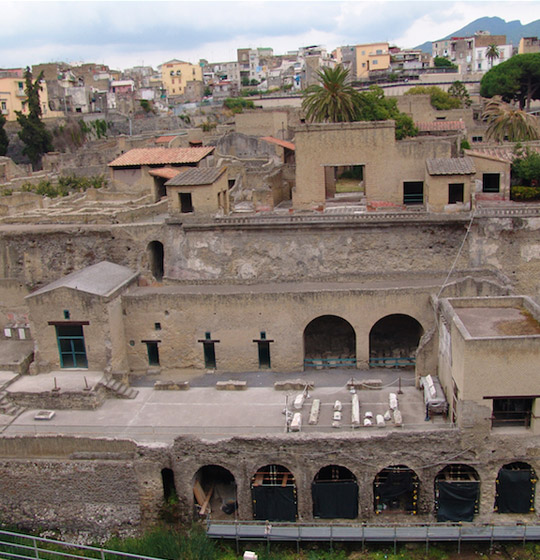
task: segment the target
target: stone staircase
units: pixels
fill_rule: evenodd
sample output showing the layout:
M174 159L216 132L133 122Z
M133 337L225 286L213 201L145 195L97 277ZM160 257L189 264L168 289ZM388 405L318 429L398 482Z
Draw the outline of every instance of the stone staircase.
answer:
M108 380L100 383L109 392L113 394L116 398L125 399L134 399L138 395L138 391L132 388L125 384L120 381L112 379L108 379Z
M25 408L18 406L10 401L7 396L7 391L0 391L0 414L3 414L11 416L16 416L21 413Z

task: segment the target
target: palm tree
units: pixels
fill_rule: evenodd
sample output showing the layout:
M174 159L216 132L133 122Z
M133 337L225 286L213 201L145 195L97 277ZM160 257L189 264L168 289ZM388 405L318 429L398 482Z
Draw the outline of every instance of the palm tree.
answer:
M359 101L358 92L347 81L350 71L340 66L334 68L326 67L316 73L321 83L310 86L305 90L302 105L307 120L317 122L351 122L355 120Z
M536 140L540 138L537 117L524 111L502 102L500 99L492 99L487 104L482 116L483 119L488 122L487 138L500 142L506 139L512 142L532 140Z
M500 55L500 51L496 44L492 44L490 45L489 45L486 51L486 57L490 62L490 68L494 67L493 66L493 60L495 59L499 59Z

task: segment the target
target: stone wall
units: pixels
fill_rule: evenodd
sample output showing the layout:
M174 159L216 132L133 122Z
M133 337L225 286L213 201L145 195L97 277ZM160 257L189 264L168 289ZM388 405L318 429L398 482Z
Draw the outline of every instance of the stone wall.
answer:
M537 441L527 436L527 431L506 436L481 430L429 429L419 433L395 432L381 434L374 431L363 437L353 432L345 434L286 434L271 437L249 436L209 440L196 437L180 437L171 445L148 446L120 440L35 436L0 439L0 516L4 522L33 530L61 528L64 533L103 537L116 533L132 535L158 520L163 500L162 468L173 469L179 501L178 512L183 522L195 518L193 485L198 469L208 465L219 465L233 474L237 487L238 519L252 520L251 480L256 471L268 464L282 465L292 472L296 483L299 521L314 522L310 484L319 470L328 465L343 465L354 474L358 483L359 513L357 522L378 523L427 523L435 521L433 483L438 472L448 464L466 464L476 469L480 478L479 514L474 518L477 523L496 523L537 522L540 497L536 492L536 514L498 514L493 512L496 475L502 466L514 461L525 461L538 473L540 469L540 448ZM379 471L391 465L405 465L414 470L420 480L417 515L376 515L373 505L373 481Z

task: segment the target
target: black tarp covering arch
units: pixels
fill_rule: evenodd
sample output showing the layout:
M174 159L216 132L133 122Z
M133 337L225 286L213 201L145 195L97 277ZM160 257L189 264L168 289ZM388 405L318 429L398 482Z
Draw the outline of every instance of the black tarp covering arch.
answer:
M296 521L297 515L297 507L296 486L293 474L287 468L280 465L271 464L261 468L257 472L253 477L251 486L253 509L253 516L256 520L279 521Z
M464 464L450 464L443 468L437 475L435 479L435 505L438 522L460 522L462 521L469 522L473 521L475 513L478 513L480 492L480 478L476 470L471 466Z
M495 510L499 513L529 513L534 511L534 506L536 475L533 469L527 463L512 463L502 467L499 471L496 483L496 491Z
M400 510L408 512L416 513L416 506L419 482L418 477L414 471L402 465L385 468L376 476L374 482L374 493L375 511L380 514L386 510Z
M330 519L334 518L355 519L358 514L358 486L356 478L349 469L336 465L331 465L321 469L315 477L312 486L313 514L315 518Z

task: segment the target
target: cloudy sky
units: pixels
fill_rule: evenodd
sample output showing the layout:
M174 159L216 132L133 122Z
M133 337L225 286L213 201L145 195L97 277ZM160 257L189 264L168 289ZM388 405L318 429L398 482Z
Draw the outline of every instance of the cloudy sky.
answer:
M273 47L275 55L306 45L319 44L331 50L337 46L384 40L405 48L441 38L480 17L497 16L509 21L520 20L523 25L540 18L540 3L536 0L455 2L450 0L422 2L400 0L342 1L177 1L171 2L149 1L0 1L3 26L0 35L0 68L18 67L53 61L105 63L114 68L120 69L142 64L155 66L172 58L196 62L202 57L214 62L236 59L236 47Z

